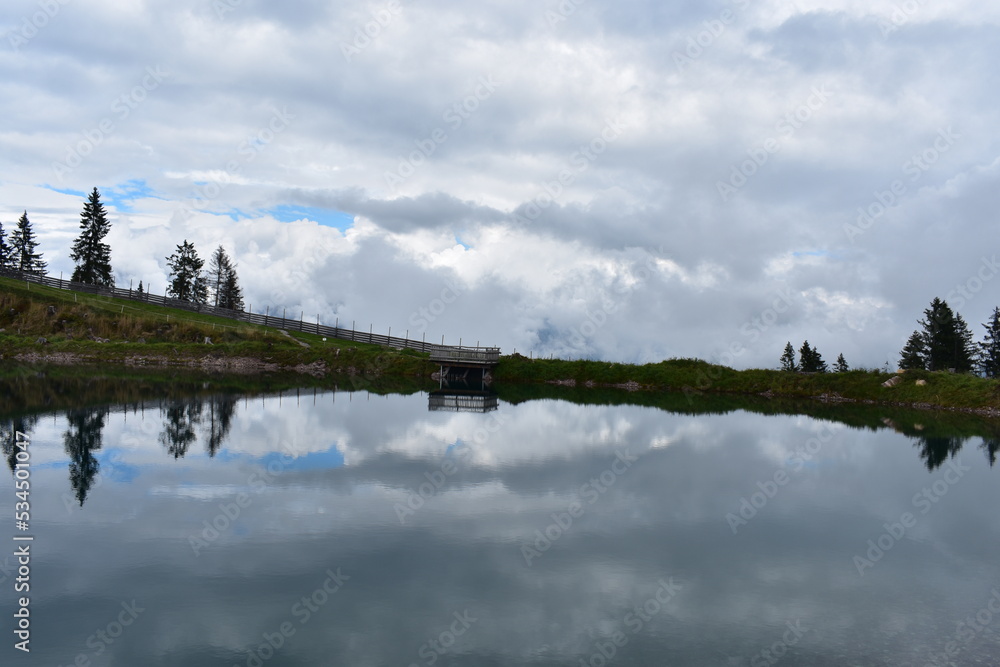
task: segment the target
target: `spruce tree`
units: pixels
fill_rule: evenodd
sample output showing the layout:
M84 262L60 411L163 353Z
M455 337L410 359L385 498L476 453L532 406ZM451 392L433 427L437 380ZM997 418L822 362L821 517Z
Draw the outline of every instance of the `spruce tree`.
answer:
M85 203L82 211L80 223L81 232L72 247L71 258L77 264L71 278L72 281L91 285L114 286L114 278L111 265L111 250L109 245L103 242L111 227L104 207L100 200L100 194L96 186Z
M11 265L13 269L38 275L44 275L48 264L43 261L41 253L35 252L38 245L31 223L25 211L18 221L16 229L11 235L10 243L12 250Z
M1000 306L994 310L991 320L982 326L987 329L983 342L979 343L979 369L986 377L993 378L1000 377Z
M221 244L213 253L210 259L208 274L208 280L209 286L213 293L215 306L234 310L242 310L242 291L239 285L235 270L236 266L229 257Z
M818 373L823 373L827 372L828 368L817 349L810 347L808 341L805 341L799 351L800 357L800 367L803 372Z
M956 315L945 301L935 297L929 308L924 311L925 318L919 322L923 328L924 344L926 348L925 359L927 370L936 371L954 369L958 372L966 372L972 369L974 353L971 349L972 337L968 327L960 315Z
M170 296L181 300L203 305L207 303L207 283L201 272L204 262L198 256L193 244L185 240L182 244L177 246L176 252L167 258L171 281L168 291Z
M834 371L840 373L849 371L849 367L842 353L837 356L838 357L834 366Z
M241 287L240 287L234 265L226 275L225 281L223 287L223 298L220 302L220 306L226 308L233 310L242 311L244 307L243 295Z
M6 233L3 227L2 223L0 223L0 270L6 270L10 268L13 252L13 248L8 243Z
M781 354L780 361L781 365L780 370L787 372L796 372L798 368L795 357L795 352L790 342L787 342L782 355Z
M974 337L971 330L968 325L960 314L956 313L955 317L956 323L956 344L954 366L957 372L964 373L972 372L976 368L978 357L978 349L974 341Z
M925 369L927 364L926 357L927 352L924 335L919 331L914 331L911 335L900 354L899 368L903 370Z

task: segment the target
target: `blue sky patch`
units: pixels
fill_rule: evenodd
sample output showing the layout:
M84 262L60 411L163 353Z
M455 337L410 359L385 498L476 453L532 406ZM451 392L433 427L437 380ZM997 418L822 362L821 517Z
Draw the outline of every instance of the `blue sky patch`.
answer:
M312 220L321 225L345 231L354 226L354 216L331 209L286 205L282 205L275 208L263 211L281 222L291 222L303 219Z
M58 188L47 184L41 187L60 194L69 195L82 198L87 198L87 193L71 189L63 188Z

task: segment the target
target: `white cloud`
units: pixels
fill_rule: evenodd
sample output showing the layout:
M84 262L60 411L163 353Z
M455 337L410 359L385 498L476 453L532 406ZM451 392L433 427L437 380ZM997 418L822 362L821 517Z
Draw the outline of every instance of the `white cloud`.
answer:
M795 3L583 3L564 20L548 21L549 4L519 2L475 8L450 2L406 3L349 62L342 50L381 6L368 3L305 2L293 9L245 2L222 14L201 3L66 5L24 44L10 44L38 6L19 0L5 6L0 21L8 32L0 63L7 75L0 85L0 218L8 229L25 208L35 223L52 270L65 272L83 198L47 189L113 192L124 182L139 181L149 190L113 197L113 259L120 279L142 279L158 291L166 281L164 258L186 237L206 256L220 242L238 259L248 302L398 331L423 328L422 335L485 341L511 349L622 360L655 360L671 355L713 357L735 340L748 344L737 365L774 365L786 339L816 341L828 357L843 349L852 363L875 365L891 357L926 303L968 278L992 243L998 144L994 129L997 8L967 2L898 13L904 3L828 0L805 8ZM906 161L922 154L948 126L961 136L907 186L907 192L873 228L852 242L843 230L895 180L909 178ZM738 333L784 287L803 297L781 320L751 342ZM779 145L726 202L716 186L772 137ZM286 223L274 217L282 205L342 211L356 220L345 232L322 225L317 212ZM419 314L451 281L462 289L461 297L423 327ZM808 102L817 85L830 93L793 131L779 123ZM975 330L995 304L983 291L962 310ZM412 175L392 189L385 176L422 147ZM592 334L575 335L610 298L617 307ZM544 202L565 169L558 193L524 224L526 205ZM613 141L593 143L615 119L625 127ZM675 62L694 39L701 52L683 68ZM897 30L885 36L878 23L895 13ZM735 12L720 33L715 23L727 7ZM425 149L437 128L445 137Z

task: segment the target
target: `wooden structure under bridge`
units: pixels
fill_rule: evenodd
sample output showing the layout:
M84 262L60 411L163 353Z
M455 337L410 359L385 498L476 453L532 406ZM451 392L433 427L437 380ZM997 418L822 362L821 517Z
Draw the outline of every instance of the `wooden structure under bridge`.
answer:
M485 381L489 373L499 362L501 349L497 347L434 346L430 351L430 360L440 365L440 379L442 384L449 379L467 381Z

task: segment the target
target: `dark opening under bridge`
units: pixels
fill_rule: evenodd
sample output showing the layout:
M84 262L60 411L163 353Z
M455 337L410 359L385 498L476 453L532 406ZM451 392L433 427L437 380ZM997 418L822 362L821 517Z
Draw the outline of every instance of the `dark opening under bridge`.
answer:
M152 304L230 319L235 321L315 334L326 337L372 344L398 349L409 349L429 353L431 361L439 364L442 377L466 377L471 373L482 378L499 362L501 349L497 347L450 345L440 344L389 335L384 335L339 327L339 321L332 327L320 324L318 314L315 323L305 321L303 312L299 320L285 318L283 309L281 318L270 314L269 306L263 314L204 305L130 289L89 285L57 278L18 271L0 270L0 276L24 281L29 289L32 284Z

